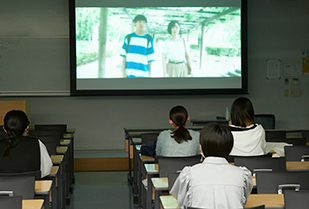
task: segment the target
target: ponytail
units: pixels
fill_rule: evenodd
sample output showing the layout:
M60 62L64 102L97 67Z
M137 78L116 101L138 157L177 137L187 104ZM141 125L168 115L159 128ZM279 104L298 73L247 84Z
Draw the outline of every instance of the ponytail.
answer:
M4 157L9 155L10 150L13 146L13 142L17 135L18 136L22 136L30 122L29 121L27 116L23 111L19 110L11 110L5 115L4 120L4 129L5 129L7 133L7 137L6 140L8 144L4 151L3 150L3 155Z
M7 145L7 146L3 152L3 157L5 157L9 155L9 152L10 150L13 146L13 140L14 140L16 136L12 130L10 130L7 132L7 136L6 140L8 144Z
M175 130L171 133L173 134L172 137L173 138L180 144L181 143L184 141L187 141L192 139L192 138L188 130L182 125L181 125L178 127L179 128Z
M188 119L188 113L186 109L182 106L176 106L171 109L169 114L170 118L170 120L178 127L172 133L172 138L174 138L178 143L182 143L183 141L187 141L192 139L189 132L185 127L186 123Z

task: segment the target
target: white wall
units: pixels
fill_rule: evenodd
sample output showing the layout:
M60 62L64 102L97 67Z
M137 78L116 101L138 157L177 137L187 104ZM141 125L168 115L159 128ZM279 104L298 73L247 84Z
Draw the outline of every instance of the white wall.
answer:
M192 119L213 119L217 116L225 116L225 106L230 106L234 99L241 95L232 95L210 96L203 96L129 97L0 97L0 100L28 100L31 106L32 118L32 124L41 123L67 123L68 127L76 128L75 143L75 149L124 149L124 127L147 127L168 126L168 112L171 107L180 104L186 106ZM309 41L308 37L309 31L309 0L249 0L248 28L249 84L249 97L254 104L256 113L272 113L276 115L276 128L297 129L309 128L308 96L309 92L309 77L301 76L299 87L302 91L302 96L298 98L284 97L284 89L293 89L293 85L284 85L284 80L266 79L266 59L280 59L283 63L301 63L301 49L309 49Z

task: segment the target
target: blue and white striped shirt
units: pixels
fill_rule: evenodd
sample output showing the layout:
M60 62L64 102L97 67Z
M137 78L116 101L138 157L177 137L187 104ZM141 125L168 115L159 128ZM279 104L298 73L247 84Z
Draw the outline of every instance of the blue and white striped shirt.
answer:
M141 36L135 35L137 34L132 32L130 42L128 47L128 34L125 38L121 51L120 56L125 57L126 57L126 73L127 77L149 77L149 72L148 63L154 61L154 54L153 39L150 35L150 40L148 45L147 42L147 38L148 34Z

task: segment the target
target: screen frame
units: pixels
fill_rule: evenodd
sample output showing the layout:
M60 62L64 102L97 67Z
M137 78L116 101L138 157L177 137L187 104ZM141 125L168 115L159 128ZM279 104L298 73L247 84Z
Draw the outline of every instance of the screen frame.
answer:
M222 88L200 89L158 89L118 90L109 90L95 89L83 90L77 89L76 55L76 40L75 17L75 0L69 0L69 13L70 47L70 91L72 96L128 96L169 95L212 95L235 94L248 94L248 61L247 26L247 1L241 0L241 88ZM129 6L130 3L127 1L120 2L123 0L116 0L114 1L109 1L106 6L114 7L120 4L123 6ZM193 6L192 3L188 5L188 2L181 2L177 1L179 4L179 6ZM154 2L150 1L145 1L143 6L153 6ZM133 5L138 5L138 2L133 1ZM91 6L92 0L86 3ZM193 1L193 4L199 2ZM173 2L175 7L175 1Z

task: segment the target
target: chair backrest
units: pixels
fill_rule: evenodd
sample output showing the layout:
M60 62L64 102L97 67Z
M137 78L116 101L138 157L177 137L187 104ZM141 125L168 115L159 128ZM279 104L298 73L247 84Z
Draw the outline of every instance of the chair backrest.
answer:
M155 140L156 141L159 134L160 133L143 133L142 135L141 133L141 137L142 143L143 145L147 145L154 144Z
M257 114L253 116L255 117L254 118L255 122L262 125L264 129L275 129L275 115L273 114Z
M305 190L309 190L309 171L289 171L287 172L258 172L256 173L256 177L257 193L260 194L273 194L284 193L282 192L286 189L300 190L298 189Z
M270 138L272 139L268 139L267 142L284 142L290 144L292 144L296 146L305 146L306 144L306 138Z
M63 133L61 131L57 130L29 130L29 136L34 137L41 139L42 137L49 136L53 136L55 139L58 147L59 145L60 147L60 140L63 139Z
M64 133L68 132L67 131L67 124L36 124L35 126L34 124L34 129L37 130L60 130Z
M0 186L1 190L13 191L14 195L17 196L22 196L23 199L32 199L34 198L35 186L35 180L34 176L13 176L5 177L1 176L0 179Z
M66 133L67 131L67 125L65 124L39 124L35 125L35 130L46 130L44 131L53 130L51 131L57 130L63 132L61 133Z
M39 170L35 171L24 172L14 173L0 173L0 177L20 176L32 176L36 179L34 180L40 180L41 178L41 171ZM1 187L0 189L1 191Z
M170 191L172 188L174 184L174 183L178 177L179 176L179 172L176 172L172 173L168 173L168 190Z
M284 199L285 209L301 209L308 208L309 202L309 191L297 191L299 192L291 191L286 191L284 194Z
M7 196L1 196L0 199L0 209L22 209L22 197L20 196L15 196L11 197Z
M250 207L246 207L246 209L265 209L265 205L258 205L260 206Z
M191 207L186 207L186 209L205 209L203 208Z
M285 146L284 148L286 160L289 161L302 161L302 159L305 159L307 154L307 159L309 156L309 147L305 146Z
M270 158L272 157L272 153L267 153L266 155L252 156L243 156L229 155L227 158L227 160L229 163L234 162L235 157L236 158L240 158L245 157L243 158L249 157L253 157L266 158Z
M275 140L282 140L286 139L286 131L284 130L266 130L265 133L265 138L267 142L271 142Z
M49 155L56 155L56 150L57 146L61 145L60 144L60 140L58 135L44 135L40 136L33 136L39 139L46 147L48 151Z
M286 160L284 157L276 158L267 157L261 156L263 157L258 156L256 157L236 157L234 158L234 162L235 166L243 166L247 168L251 171L252 175L255 173L255 170L260 169L271 169L271 171L286 171Z
M196 155L198 156L182 157L163 157L158 159L159 169L159 176L162 177L167 177L168 175L168 173L174 173L180 171L186 166L191 166L200 162L200 155Z
M309 142L309 130L302 130L302 137L306 139L307 142Z
M5 139L7 136L6 132L3 130L3 126L0 126L0 139Z

